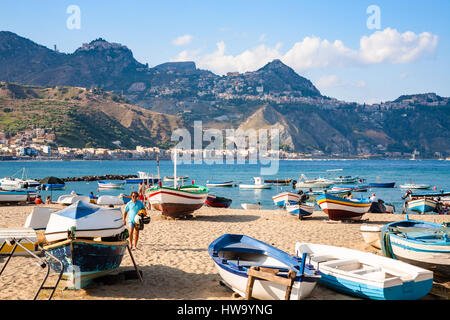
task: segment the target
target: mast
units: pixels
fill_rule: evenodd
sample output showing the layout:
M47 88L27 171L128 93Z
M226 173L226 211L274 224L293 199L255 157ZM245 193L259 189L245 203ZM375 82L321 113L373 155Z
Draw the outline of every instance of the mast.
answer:
M174 189L178 188L177 187L177 150L175 147L174 152Z

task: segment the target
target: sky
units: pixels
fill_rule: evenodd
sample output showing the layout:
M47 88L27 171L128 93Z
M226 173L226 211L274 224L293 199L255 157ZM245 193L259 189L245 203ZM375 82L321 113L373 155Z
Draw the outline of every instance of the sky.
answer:
M131 49L137 61L153 66L170 61L195 61L198 67L219 74L236 71L243 72L256 70L274 59L279 59L312 82L325 95L342 100L363 103L373 103L392 100L403 94L434 92L442 96L450 96L450 0L418 1L392 0L388 1L374 0L310 1L296 0L239 0L146 1L142 0L114 1L98 0L94 1L74 0L4 1L0 3L0 30L12 32L52 49L55 44L60 52L72 53L83 44L101 37L107 41L121 43Z

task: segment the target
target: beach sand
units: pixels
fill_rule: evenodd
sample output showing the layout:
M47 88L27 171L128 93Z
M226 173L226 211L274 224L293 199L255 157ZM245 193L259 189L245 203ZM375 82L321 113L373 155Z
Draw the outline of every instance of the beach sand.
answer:
M62 280L53 298L54 300L67 299L73 300L88 299L212 299L232 300L242 298L233 296L233 292L219 283L221 279L207 251L209 244L218 237L226 233L244 234L266 242L294 255L295 243L299 241L341 246L376 253L380 252L365 243L359 230L362 223L381 224L404 219L405 215L379 214L365 214L362 222L356 223L331 222L323 212L317 211L311 216L301 220L281 210L258 210L224 209L204 207L195 212L194 217L180 220L164 220L159 211L150 211L151 221L141 232L138 245L139 250L133 251L133 256L143 274L143 283L134 279L121 281L114 284L102 284L94 283L84 289L76 290L64 289L66 283ZM47 270L38 266L33 258L18 256L12 259L0 278L0 299L33 299ZM23 226L27 216L33 209L33 205L0 206L0 228L19 228ZM309 299L315 300L356 299L333 291L317 285ZM437 215L410 215L411 219L430 221L440 223L450 220L449 216ZM130 257L127 252L118 271L134 270ZM48 285L55 283L57 276L52 271ZM48 292L42 292L40 299L48 297ZM0 259L1 267L6 259L3 255ZM436 299L429 295L423 299ZM56 207L59 205L44 205Z

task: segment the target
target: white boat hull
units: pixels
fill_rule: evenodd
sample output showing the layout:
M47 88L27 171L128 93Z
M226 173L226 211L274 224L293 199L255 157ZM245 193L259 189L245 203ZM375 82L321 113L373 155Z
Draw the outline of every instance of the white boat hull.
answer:
M255 279L252 293L252 297L261 300L284 300L286 293L286 286L268 281ZM248 279L247 277L241 276L226 270L216 263L215 264L217 269L224 282L234 291L243 297L246 297L245 293ZM312 282L304 281L302 282L294 282L291 293L290 300L300 300L309 296L316 285L316 281Z
M393 259L369 253L342 247L297 242L295 246L295 251L297 255L308 253L311 258L311 264L320 271L322 276L318 282L335 289L347 293L361 297L379 300L390 300L419 299L426 295L431 289L433 282L433 272Z
M254 210L259 209L259 206L256 204L252 204L245 203L241 204L241 206L243 209L250 210Z
M279 207L283 207L290 204L294 204L299 202L301 197L298 194L290 192L285 192L281 193L272 197L273 200L275 205L277 205Z
M259 185L255 184L253 185L243 184L239 184L239 188L242 189L271 189L272 185L270 184L263 184Z
M450 271L450 245L427 245L405 240L400 237L393 235L390 236L390 241L392 252L397 259L413 264L432 269L437 265L444 267L446 266L448 271Z
M0 203L3 202L24 202L28 200L28 195L27 193L17 192L9 192L5 191L7 192L0 192Z
M147 198L155 209L161 211L166 215L174 217L182 216L192 212L202 207L208 195L208 192L202 193L191 193L173 189L165 188L147 191L146 196Z
M361 225L360 230L361 234L365 242L370 245L377 249L381 249L381 231L382 225Z

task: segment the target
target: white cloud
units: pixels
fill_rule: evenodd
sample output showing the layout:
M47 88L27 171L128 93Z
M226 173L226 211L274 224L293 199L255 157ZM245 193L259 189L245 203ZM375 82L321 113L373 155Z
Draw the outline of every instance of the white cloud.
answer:
M369 36L370 37L364 36L360 39L360 55L364 62L369 64L374 63L388 62L389 63L408 63L417 60L423 56L434 52L438 42L438 36L432 34L428 32L424 32L420 34L416 34L410 31L400 34L397 30L388 28L382 31L378 31Z
M197 52L182 51L175 60L195 60L199 67L207 69L219 74L224 74L230 71L236 71L243 72L256 70L274 59L280 59L298 72L313 69L332 67L361 66L384 63L397 64L414 62L432 54L436 49L438 42L438 36L425 32L419 34L409 31L400 34L396 29L387 28L382 31L377 31L370 35L361 37L359 50L347 48L341 40L331 41L317 37L306 37L301 41L296 43L284 53L280 51L281 47L280 42L272 48L263 44L234 55L226 54L226 44L222 41L218 42L216 51L201 55Z
M192 41L192 35L186 34L187 35L180 36L172 40L172 44L178 46L184 46L188 44Z

